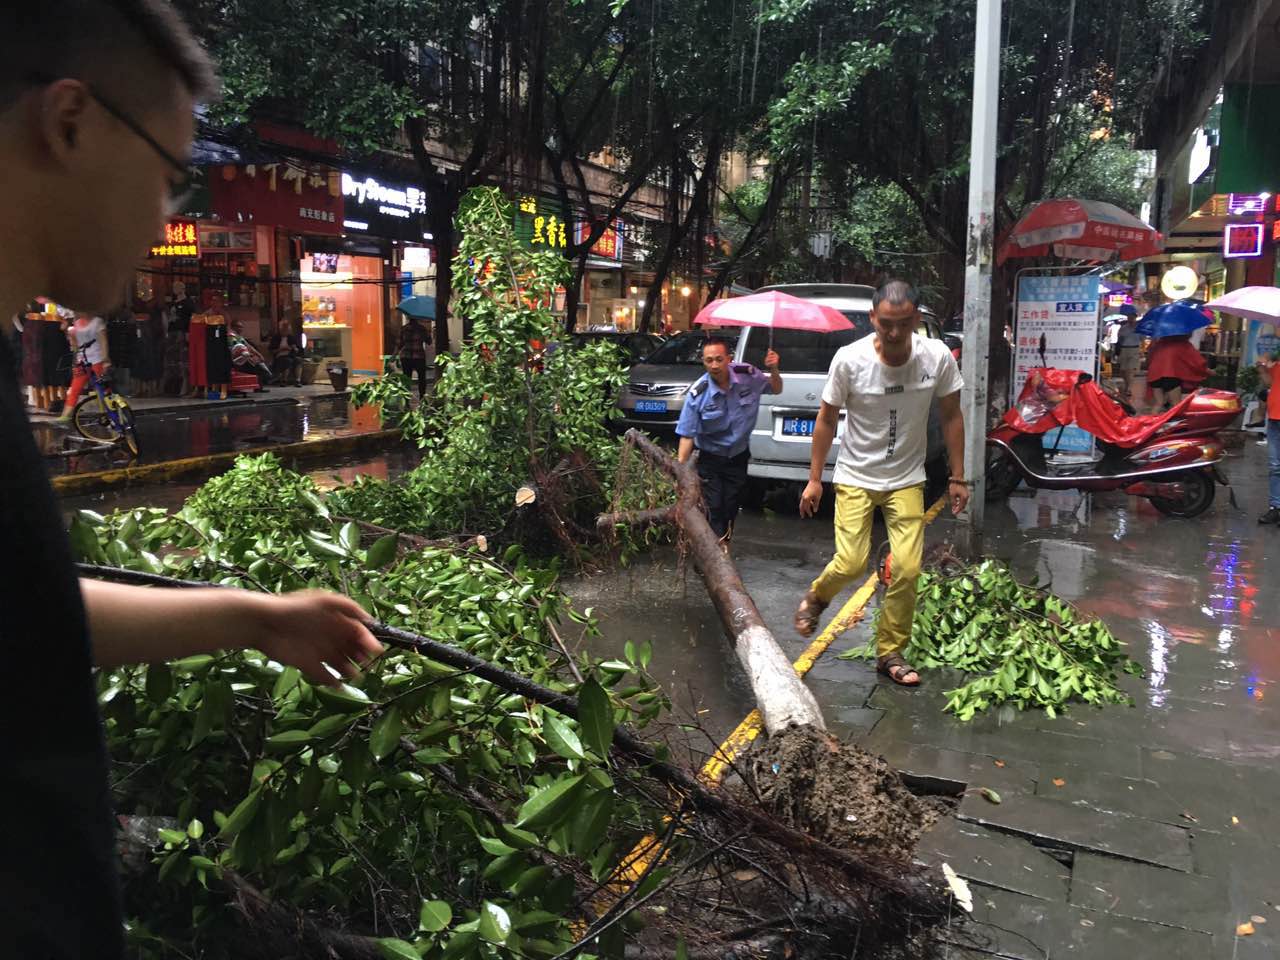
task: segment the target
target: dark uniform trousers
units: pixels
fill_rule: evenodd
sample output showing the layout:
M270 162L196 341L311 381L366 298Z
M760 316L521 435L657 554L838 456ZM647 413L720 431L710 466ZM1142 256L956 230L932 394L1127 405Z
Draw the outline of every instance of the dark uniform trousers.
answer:
M748 480L749 451L745 450L736 456L728 457L700 451L696 463L709 523L716 535L722 538L729 532L738 513Z

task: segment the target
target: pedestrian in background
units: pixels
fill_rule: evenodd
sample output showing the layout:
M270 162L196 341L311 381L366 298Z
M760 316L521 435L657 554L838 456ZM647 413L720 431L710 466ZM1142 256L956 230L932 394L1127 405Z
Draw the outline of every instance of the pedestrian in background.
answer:
M432 342L432 337L430 332L417 317L405 313L406 321L401 330L398 352L403 373L411 379L416 373L419 399L425 396L427 385L426 375L428 355L428 348Z
M1124 304L1116 311L1125 318L1120 324L1116 336L1116 366L1123 383L1125 401L1135 405L1137 399L1133 392L1133 383L1140 369L1142 360L1141 349L1142 338L1137 332L1137 310L1132 304Z
M103 378L111 364L108 347L106 322L100 317L79 312L68 331L68 339L72 348L72 375L62 412L58 419L59 423L70 423L80 395L89 383L89 372L83 364L88 363L96 377Z
M1266 432L1268 451L1269 479L1269 491L1268 507L1258 518L1259 524L1280 524L1280 384L1275 383L1276 358L1271 355L1258 358L1257 365L1262 385L1268 392L1266 403L1267 417L1267 428Z
M779 371L780 357L771 347L764 357L768 375L747 363L731 364L730 342L717 337L708 337L702 346L702 360L706 372L692 386L676 427L679 438L678 459L683 464L698 450L697 467L710 526L727 548L748 478L749 442L763 393L779 394L784 386Z
M291 383L295 388L302 385L301 375L304 352L301 334L295 331L295 322L292 317L286 316L280 318L275 331L269 341L268 350L272 358L272 368L277 381L281 384Z
M964 422L960 404L961 376L954 357L943 342L919 335L919 295L911 284L898 280L888 282L873 295L871 317L874 333L838 350L831 363L812 440L810 475L800 503L801 516L815 516L823 494L822 476L842 408L847 416L834 474L836 555L802 598L793 622L801 636L811 636L823 611L839 592L864 573L869 556L873 518L877 507L884 513L893 560L892 576L877 624L877 669L904 687L919 685L919 675L899 653L910 639L923 546L925 465L929 411L937 398L950 468L949 493L953 514L961 513L970 495L964 473Z

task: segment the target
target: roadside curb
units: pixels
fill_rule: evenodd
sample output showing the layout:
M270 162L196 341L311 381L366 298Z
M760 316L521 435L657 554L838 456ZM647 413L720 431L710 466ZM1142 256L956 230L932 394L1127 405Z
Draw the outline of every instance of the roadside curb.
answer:
M401 432L398 428L359 434L347 435L275 445L267 445L189 458L88 473L51 477L51 485L58 496L71 496L103 491L131 485L144 485L212 474L231 466L238 457L272 452L284 460L299 460L376 450L400 440Z

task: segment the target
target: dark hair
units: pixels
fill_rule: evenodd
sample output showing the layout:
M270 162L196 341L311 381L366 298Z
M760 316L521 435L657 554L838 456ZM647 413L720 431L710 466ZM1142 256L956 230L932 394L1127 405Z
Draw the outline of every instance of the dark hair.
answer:
M204 102L216 96L219 86L213 63L182 18L166 0L40 0L8 13L9 24L0 33L0 108L7 106L34 77L46 76L94 79L110 77L122 62L149 53L174 70L194 99ZM165 90L158 83L152 91Z
M707 346L719 345L723 347L727 357L731 357L733 353L729 339L713 335L707 337L702 344L702 350L704 353Z
M907 281L894 279L886 282L873 294L872 301L873 310L877 308L885 301L894 306L910 303L914 307L920 307L920 295L916 288Z

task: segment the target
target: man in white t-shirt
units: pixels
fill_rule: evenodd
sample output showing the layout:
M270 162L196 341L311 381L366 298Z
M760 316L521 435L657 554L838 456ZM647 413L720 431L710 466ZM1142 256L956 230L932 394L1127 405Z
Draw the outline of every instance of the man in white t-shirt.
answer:
M800 513L807 517L816 514L822 497L822 474L842 409L847 412L843 437L834 473L836 555L806 593L795 615L796 630L805 637L813 633L822 612L840 591L861 575L868 561L874 511L879 506L885 517L893 560L892 576L877 628L877 669L899 685L916 686L920 678L899 653L910 638L923 541L925 467L928 419L932 401L938 400L950 468L949 493L953 512L958 514L968 504L968 487L963 475L964 425L960 404L961 377L955 359L943 342L919 335L918 293L909 283L892 280L873 295L871 319L875 332L837 351L830 367L812 442L810 478L801 498Z

